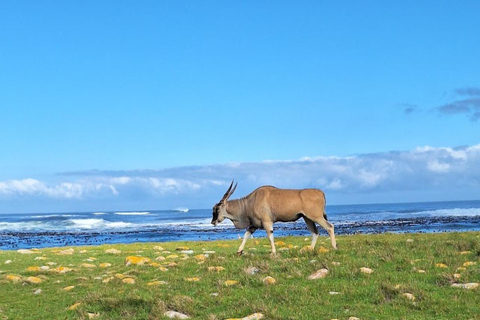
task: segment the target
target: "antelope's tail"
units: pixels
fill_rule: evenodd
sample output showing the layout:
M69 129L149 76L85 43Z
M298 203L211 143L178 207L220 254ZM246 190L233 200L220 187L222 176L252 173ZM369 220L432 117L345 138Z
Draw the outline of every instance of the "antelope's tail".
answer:
M324 192L322 192L324 201L323 212L323 216L326 221L328 221L326 211L326 197Z

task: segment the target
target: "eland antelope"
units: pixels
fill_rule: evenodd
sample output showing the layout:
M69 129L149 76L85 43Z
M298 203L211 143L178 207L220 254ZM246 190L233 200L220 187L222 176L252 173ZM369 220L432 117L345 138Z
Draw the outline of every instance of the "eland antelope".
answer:
M233 186L233 180L230 186L220 201L213 208L213 217L211 223L215 226L226 218L230 219L237 229L247 229L242 242L237 252L241 256L247 239L259 228L265 229L271 245L272 255L276 255L273 232L273 224L276 222L286 222L295 221L300 218L304 219L312 235L311 249L314 249L319 233L315 222L326 229L330 237L333 248L337 249L334 231L334 227L327 219L325 209L326 201L324 193L318 189L303 189L299 190L289 189L281 189L271 186L263 186L258 188L244 198L233 200L228 200L235 190L238 183Z

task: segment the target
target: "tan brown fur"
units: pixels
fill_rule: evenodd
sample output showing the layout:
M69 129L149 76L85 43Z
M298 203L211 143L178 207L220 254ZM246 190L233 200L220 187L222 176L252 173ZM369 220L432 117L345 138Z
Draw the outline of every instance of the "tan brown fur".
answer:
M314 249L318 235L318 229L315 223L317 223L327 230L331 239L332 245L336 250L336 242L334 232L334 227L331 223L327 221L325 209L326 202L324 193L318 189L281 189L271 186L263 186L258 188L244 198L228 201L228 198L234 193L233 181L229 188L220 202L213 207L213 215L212 224L216 224L221 222L226 218L231 219L236 228L247 228L243 241L238 250L240 255L243 251L246 241L257 229L262 228L266 230L272 249L272 254L276 254L273 233L273 224L276 222L286 222L295 221L302 217L305 221L312 234L312 239L311 248Z

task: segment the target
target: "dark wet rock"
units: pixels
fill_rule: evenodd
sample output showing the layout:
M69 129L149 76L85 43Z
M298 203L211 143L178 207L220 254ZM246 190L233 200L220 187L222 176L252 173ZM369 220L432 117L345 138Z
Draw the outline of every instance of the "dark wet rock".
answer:
M101 233L95 232L3 232L0 236L0 250L15 250L25 248L40 248L44 247L92 245L121 243L142 242L190 241L199 240L234 239L243 234L243 230L236 229L232 227L216 228L200 228L194 229L181 225L174 228L169 227L152 229L146 229L135 231L107 232ZM387 232L401 233L436 232L480 230L480 216L448 216L446 217L420 217L379 221L343 222L332 220L335 226L336 234L375 234ZM287 236L291 235L302 236L309 236L305 223L281 223L275 225L275 236ZM257 231L258 236L266 236L262 231ZM321 233L326 234L322 228Z

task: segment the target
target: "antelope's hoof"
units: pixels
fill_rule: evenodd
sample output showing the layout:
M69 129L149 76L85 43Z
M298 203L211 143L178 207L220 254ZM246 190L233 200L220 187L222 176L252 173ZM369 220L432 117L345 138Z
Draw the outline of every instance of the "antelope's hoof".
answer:
M237 254L239 256L243 255L243 249L242 251L238 251Z

